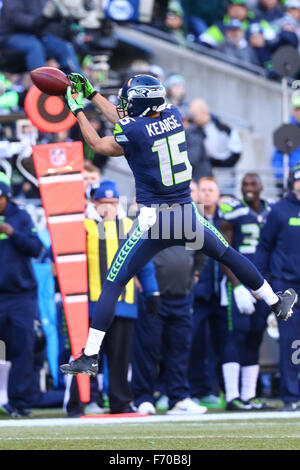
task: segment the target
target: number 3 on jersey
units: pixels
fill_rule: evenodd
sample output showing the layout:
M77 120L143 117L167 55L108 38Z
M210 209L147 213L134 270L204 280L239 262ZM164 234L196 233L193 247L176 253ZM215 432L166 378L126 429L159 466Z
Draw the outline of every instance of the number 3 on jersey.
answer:
M256 223L250 223L248 224L242 224L241 227L241 232L246 235L243 239L242 243L243 244L239 246L239 252L243 254L254 254L256 251L256 247L257 247L260 235L260 226Z
M181 152L179 149L179 145L185 142L185 130L166 138L155 141L152 147L152 152L157 152L158 154L162 182L164 186L170 186L181 183L191 179L192 175L192 168L188 158L187 150ZM173 167L180 164L185 164L185 170L175 173L174 172Z

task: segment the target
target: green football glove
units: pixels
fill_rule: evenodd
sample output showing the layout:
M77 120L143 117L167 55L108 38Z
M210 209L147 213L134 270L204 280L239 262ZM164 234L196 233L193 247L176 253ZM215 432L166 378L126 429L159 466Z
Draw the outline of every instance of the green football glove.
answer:
M82 75L78 73L72 73L68 75L68 77L74 89L78 92L82 90L84 94L84 97L90 100L94 97L97 92L88 79Z
M79 89L78 95L76 99L72 96L72 88L70 85L67 89L66 97L67 103L72 113L76 116L77 116L78 112L84 110L83 103L83 91Z

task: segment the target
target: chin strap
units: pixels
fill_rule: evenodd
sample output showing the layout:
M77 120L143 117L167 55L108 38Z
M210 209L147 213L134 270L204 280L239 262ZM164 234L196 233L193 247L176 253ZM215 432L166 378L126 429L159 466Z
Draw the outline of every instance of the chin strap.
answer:
M149 112L150 111L154 113L158 113L162 111L166 108L166 103L163 103L163 104L159 106L155 109L149 108L151 107L146 108L146 110L142 113L138 116L140 117L143 117L147 115Z
M139 117L143 117L147 115L150 110L151 112L151 108L149 106L144 112L139 115Z

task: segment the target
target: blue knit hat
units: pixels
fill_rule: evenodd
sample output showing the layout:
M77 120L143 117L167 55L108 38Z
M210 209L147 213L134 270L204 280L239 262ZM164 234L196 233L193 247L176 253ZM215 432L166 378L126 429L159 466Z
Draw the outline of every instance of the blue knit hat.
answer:
M184 85L185 85L185 79L181 74L177 73L171 73L166 77L164 85L167 90L173 86L174 85L176 85L180 83Z
M103 180L100 185L96 190L93 197L94 200L105 199L119 199L119 193L117 189L116 190L116 185L115 181L107 179Z
M5 197L9 198L12 196L10 186L10 181L6 174L2 172L0 172L0 197L3 196L7 196Z

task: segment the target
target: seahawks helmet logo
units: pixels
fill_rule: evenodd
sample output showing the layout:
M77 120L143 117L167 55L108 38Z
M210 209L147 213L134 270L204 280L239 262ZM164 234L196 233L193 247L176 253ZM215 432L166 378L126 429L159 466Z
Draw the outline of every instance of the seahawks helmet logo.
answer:
M149 92L150 90L146 88L133 88L128 90L128 99L140 97L142 98L146 98L149 96Z
M133 98L150 98L165 97L165 90L163 86L149 87L140 87L136 86L138 87L130 88L127 93L128 99L129 100Z
M146 97L148 96L149 92L149 90L147 89L136 89L134 90L136 94L140 94Z

